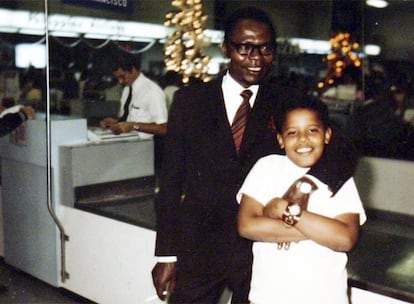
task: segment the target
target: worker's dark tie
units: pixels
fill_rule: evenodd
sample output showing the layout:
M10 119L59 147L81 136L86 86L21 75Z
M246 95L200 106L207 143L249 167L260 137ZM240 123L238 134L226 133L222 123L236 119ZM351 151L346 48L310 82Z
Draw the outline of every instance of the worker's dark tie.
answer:
M240 94L243 98L243 100L240 106L237 111L235 116L231 127L234 141L237 151L239 150L242 140L247 121L249 113L251 108L250 105L249 100L253 93L249 90L245 90Z
M120 121L126 121L129 113L129 106L131 102L132 96L132 87L129 87L129 94L123 108L123 114L121 118L120 117Z

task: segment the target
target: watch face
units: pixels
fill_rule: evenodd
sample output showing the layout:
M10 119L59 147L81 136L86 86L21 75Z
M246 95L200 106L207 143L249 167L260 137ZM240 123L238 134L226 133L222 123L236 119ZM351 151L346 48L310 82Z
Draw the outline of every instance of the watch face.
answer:
M289 211L291 215L296 216L300 214L301 213L301 209L299 205L295 204L290 206L289 207Z
M306 182L302 182L299 187L300 191L301 192L307 194L311 192L312 191L312 187L311 184L310 184Z

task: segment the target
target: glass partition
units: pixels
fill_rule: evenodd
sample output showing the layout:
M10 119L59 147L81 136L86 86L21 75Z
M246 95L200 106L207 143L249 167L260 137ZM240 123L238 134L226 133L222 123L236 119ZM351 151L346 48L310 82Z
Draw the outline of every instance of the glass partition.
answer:
M46 202L49 193L47 149L48 149L45 112L47 101L46 88L47 45L45 37L45 27L46 21L43 1L27 1L28 7L22 7L20 1L0 1L0 85L1 115L16 111L21 106L32 106L36 111L36 118L23 123L16 129L7 135L0 137L1 173L1 209L2 215L0 225L1 236L0 253L7 263L26 271L34 265L29 261L26 265L25 255L29 251L39 265L47 264L47 255L43 255L38 248L43 246L37 238L33 238L34 233L21 233L31 231L39 231L44 228L56 229L49 215ZM48 270L44 276L48 276L52 273ZM29 210L29 214L23 214L25 210Z
M366 47L374 45L378 46L379 55L371 56L365 59L363 89L365 96L364 106L356 111L352 134L362 154L383 157L414 160L414 83L414 65L413 56L414 48L412 43L414 34L410 29L414 25L411 17L414 12L414 1L388 1L388 6L381 8L369 6L365 6L363 18L364 34L363 38Z
M274 21L278 32L278 51L274 75L276 81L288 83L318 95L329 105L334 123L354 141L362 155L408 159L413 159L413 72L411 19L414 3L407 1L388 1L388 6L381 8L369 6L363 1L299 1L261 1L260 6L268 12ZM135 38L112 34L110 30L123 28L126 23L142 23L163 26L166 13L177 9L167 0L156 3L149 1L126 1L121 5L87 5L95 1L55 1L50 1L49 25L56 27L50 33L50 101L52 114L88 116L88 124L96 124L98 117L114 111L122 89L114 80L110 72L113 55L128 51L140 58L143 72L161 84L165 73L163 47L163 40L154 29L135 28ZM205 28L221 31L226 16L239 7L249 5L258 5L258 1L216 1L203 1L203 11L209 16ZM211 70L212 76L225 67L226 60L220 54L219 43L211 43L205 50L211 58ZM84 105L95 106L97 101L101 101L99 108L101 113L87 110ZM76 36L69 35L66 28L68 24L78 27ZM78 17L89 17L94 21L82 19ZM59 30L66 30L66 36Z
M333 121L354 140L363 155L408 159L413 160L413 135L414 113L413 80L414 75L412 18L414 3L410 1L388 1L388 6L381 8L370 6L363 1L336 1L261 1L260 5L269 13L276 25L278 34L278 51L274 75L276 81L290 83L316 94L326 101L331 110ZM33 105L40 112L45 112L47 99L51 113L69 116L88 116L88 123L94 124L100 117L115 111L121 90L111 75L111 63L116 54L128 52L140 58L143 72L162 84L164 72L164 39L170 29L163 26L166 14L175 9L169 0L159 1L115 1L111 4L103 4L93 1L50 0L47 4L48 10L48 44L44 31L44 1L1 1L2 18L0 38L1 56L2 97L11 97L17 102ZM258 1L204 1L204 11L208 16L207 29L222 31L225 17L240 6L258 5ZM225 59L220 56L219 41L206 46L206 52L211 58L211 72L213 76L225 67ZM97 107L99 111L89 111L87 107L94 107L98 101L103 102ZM48 58L49 83L46 83L46 62ZM17 14L11 21L7 10ZM132 31L135 37L127 37Z
M410 1L388 1L388 6L381 8L370 6L363 1L261 1L260 5L270 14L275 23L278 33L278 51L275 73L277 81L292 82L323 97L331 108L334 121L350 135L364 155L413 159L413 122L414 118L413 75L412 18L414 3ZM121 89L114 80L110 70L111 60L116 53L128 52L140 57L143 71L161 83L164 70L163 38L168 31L163 25L166 13L175 9L169 0L157 1L116 1L104 4L94 1L48 0L48 11L49 83L46 84L45 61L46 44L42 20L45 6L42 1L1 1L0 7L6 15L8 10L21 13L12 20L2 17L1 36L1 46L2 96L11 96L16 101L33 104L39 112L45 112L46 86L49 85L50 110L52 114L85 116L103 115L108 113L88 114L79 99L93 105L96 101L118 101ZM348 64L356 61L346 56L332 61L328 56L337 55L329 40L342 33L349 33L352 40L336 42L357 43L357 47L350 52L361 59L361 65L346 70L345 76L354 78L356 87L346 86L334 70L343 61ZM239 6L258 5L258 1L203 1L203 11L209 16L205 28L221 31L226 16ZM211 58L211 72L213 76L225 66L225 59L220 56L219 43L213 43L205 50ZM114 111L115 106L110 102L101 108L103 113ZM136 33L134 38L124 36L129 26ZM136 26L150 24L158 27L148 28ZM96 123L97 117L89 117L89 122ZM378 99L382 102L371 102Z
M0 93L2 99L6 98L11 103L30 104L38 110L44 110L44 106L46 82L45 76L46 66L45 19L43 9L40 1L35 9L21 9L12 1L5 1L0 4L0 12L1 16L0 27L0 39L1 55L0 68L2 79Z
M274 21L278 32L278 45L276 67L274 74L276 83L284 82L319 96L328 105L333 123L355 143L361 155L410 160L414 160L414 108L413 85L414 72L413 49L412 15L414 11L414 1L374 1L375 3L386 2L384 7L372 6L370 1L352 1L334 0L332 1L261 1L260 5L270 14ZM238 7L246 5L257 5L259 1L216 1L219 20L224 20L225 16Z

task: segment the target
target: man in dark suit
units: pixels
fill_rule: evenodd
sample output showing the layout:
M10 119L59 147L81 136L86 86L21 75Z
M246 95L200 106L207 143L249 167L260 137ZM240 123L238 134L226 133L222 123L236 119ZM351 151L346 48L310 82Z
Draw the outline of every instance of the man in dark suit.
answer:
M236 194L245 177L258 158L280 150L276 143L274 130L269 123L271 114L279 100L283 100L283 92L265 80L273 64L276 36L272 23L263 11L252 8L246 8L234 13L227 22L222 50L224 55L230 59L229 69L213 81L183 88L176 92L169 116L160 189L156 204L157 228L156 255L159 259L152 272L154 284L160 298L164 300L169 293L169 303L216 303L227 286L232 292L232 303L248 303L252 256L250 242L237 234L237 219L238 205L236 201ZM251 108L240 147L236 147L232 134L231 124L242 100L240 94L245 88L251 91L250 104ZM324 181L329 174L335 176L334 183L329 183L333 192L352 174L352 168L333 173L328 164L332 159L327 158L309 173Z

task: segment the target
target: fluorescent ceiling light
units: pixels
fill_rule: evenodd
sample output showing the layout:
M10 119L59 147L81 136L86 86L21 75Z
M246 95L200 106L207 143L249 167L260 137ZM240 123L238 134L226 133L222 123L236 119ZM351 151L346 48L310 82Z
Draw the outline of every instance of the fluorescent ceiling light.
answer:
M46 33L45 32L44 30L36 29L27 28L23 28L19 30L20 35L21 34L32 35L42 36Z
M224 38L224 32L222 31L216 30L212 30L206 29L204 32L205 37L212 43L216 43L219 44L223 42Z
M154 39L149 38L135 37L132 40L132 41L137 42L141 42L150 43L154 42Z
M376 45L365 45L364 49L364 53L371 56L376 56L380 54L381 50L380 46Z
M58 31L53 31L49 33L51 34L49 35L57 37L62 37L75 38L81 36L77 33L72 32Z
M15 33L19 30L18 29L13 27L1 26L0 28L0 32L7 33Z
M94 18L83 16L75 16L58 14L48 16L48 30L57 33L62 33L62 37L66 37L71 34L63 34L66 33L74 33L92 35L90 38L104 37L105 40L110 36L118 37L118 39L126 40L125 36L130 38L126 39L131 40L135 38L163 39L171 33L174 29L163 25L139 22L126 22L117 20L101 18ZM43 13L24 11L9 10L0 8L0 33L2 28L6 28L9 33L13 27L23 33L27 33L41 35L45 33L45 19Z
M37 68L44 68L46 65L46 48L45 44L39 44L23 43L21 44L17 44L15 48L15 60L16 66L22 68L26 68L30 66Z
M84 36L85 38L94 39L103 39L101 40L109 39L109 36L108 35L98 34L91 33L89 34L85 34Z
M369 6L377 8L384 8L388 6L388 2L384 0L366 0L366 4Z
M111 36L109 37L111 40L120 41L131 41L132 37L130 36Z
M119 22L118 29L119 35L123 35L136 36L144 38L150 38L159 39L164 38L174 30L163 25L147 23L137 22Z
M220 66L226 64L228 64L230 60L227 58L220 57L214 56L215 57L211 57L209 62L207 66L208 71L206 72L210 75L216 75L220 70Z
M305 39L301 38L292 38L287 40L293 45L297 45L299 48L301 53L316 54L329 54L331 51L331 45L329 41L321 40Z

